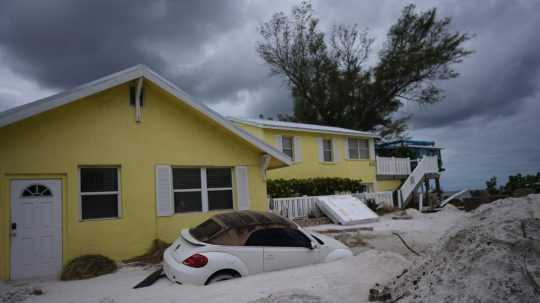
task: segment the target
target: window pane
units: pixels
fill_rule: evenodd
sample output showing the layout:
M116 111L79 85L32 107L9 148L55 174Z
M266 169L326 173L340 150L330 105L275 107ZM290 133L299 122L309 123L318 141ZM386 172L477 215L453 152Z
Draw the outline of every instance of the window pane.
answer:
M173 189L196 189L201 188L201 172L199 168L173 168Z
M81 192L99 192L114 191L118 191L118 172L117 168L80 168L81 176Z
M209 210L230 209L234 208L233 207L233 195L232 190L226 190L220 191L222 190L218 191L209 191L208 194L208 204Z
M291 137L287 137L283 136L282 139L282 143L283 149L292 149L293 147L293 138Z
M359 158L362 159L369 159L369 150L363 149L361 149L359 154Z
M359 153L358 149L349 149L349 158L352 159L358 159L359 157Z
M358 141L357 139L348 139L349 157L351 159L357 159L359 158Z
M324 161L328 162L332 162L333 161L332 156L332 151L326 151L325 149L324 154Z
M209 219L195 227L190 229L190 234L198 240L201 241L205 241L222 230L222 226L217 223L212 219Z
M206 168L207 178L207 187L210 188L215 188L232 187L231 174L231 169L229 168L208 168L207 170Z
M283 149L283 153L284 153L292 159L294 160L293 157L293 150L291 149Z
M87 195L81 196L82 219L111 218L118 217L118 194L113 194L111 195Z
M332 150L332 141L327 139L326 139L324 141L323 139L323 144L324 150Z
M309 247L311 241L301 232L297 230L292 229L280 228L273 228L269 229L264 229L256 231L252 233L246 242L245 246L254 246L287 247Z
M368 149L368 140L357 140L359 148L362 149L362 148L364 149Z
M282 137L282 151L292 159L293 159L294 155L294 149L293 145L294 145L292 137L284 137L286 136Z
M175 192L174 195L175 213L187 212L191 212L202 211L202 204L201 191L195 192Z

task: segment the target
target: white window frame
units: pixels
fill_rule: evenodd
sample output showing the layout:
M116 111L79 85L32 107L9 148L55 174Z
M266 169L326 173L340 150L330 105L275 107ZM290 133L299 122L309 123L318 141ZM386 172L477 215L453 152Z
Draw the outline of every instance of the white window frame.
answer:
M79 166L78 170L79 180L79 217L80 221L86 221L109 220L118 219L122 218L121 195L121 180L120 176L121 172L120 166ZM82 177L81 170L88 168L101 168L108 169L112 168L116 169L117 173L117 191L90 192L82 192ZM112 195L117 194L117 201L118 215L115 217L107 217L99 218L83 219L82 198L83 196L102 195Z
M295 161L295 150L294 137L292 136L281 136L281 141L282 152L287 155L289 154L285 153L285 140L290 140L291 146L291 154L290 158L294 161Z
M178 214L193 213L198 211L182 212L176 212L174 205L174 193L187 192L201 192L201 196L202 208L201 212L218 211L220 210L209 210L208 192L213 191L221 191L230 190L233 198L233 204L231 209L234 209L234 192L232 184L233 184L232 169L231 167L185 167L178 166L172 167L173 175L172 180L173 202L173 206L174 214ZM174 169L200 169L201 188L180 189L174 189ZM229 169L231 174L231 187L227 187L209 188L207 185L207 168L214 169ZM227 210L226 208L222 210Z
M334 162L335 161L335 157L334 144L333 139L327 139L323 138L322 141L322 156L323 162L330 163ZM325 154L329 151L330 151L331 157L330 161L326 159ZM330 142L330 149L326 149L326 142Z
M369 141L368 139L352 138L347 138L348 142L348 149L349 159L354 160L369 160L370 158L370 150ZM356 148L358 156L359 157L352 157L350 150ZM360 141L362 141L367 142L367 146L364 148L360 146ZM361 151L365 151L367 156L368 157L361 157Z

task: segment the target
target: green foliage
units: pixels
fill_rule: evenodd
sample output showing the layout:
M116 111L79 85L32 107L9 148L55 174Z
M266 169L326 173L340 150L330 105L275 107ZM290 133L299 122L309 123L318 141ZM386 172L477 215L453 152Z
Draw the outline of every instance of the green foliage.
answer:
M416 13L414 4L406 6L397 22L389 30L386 43L378 54L379 60L374 64L368 65L373 40L366 30L359 29L357 25L336 25L328 36L319 29L319 20L309 2L302 2L299 6L295 6L289 16L281 12L276 14L259 28L263 40L258 43L257 51L270 68L271 73L286 79L294 99L294 115L278 115L278 119L335 126L364 130L373 130L383 128L381 132L385 137L400 136L406 129L407 117L396 118L394 113L407 101L423 104L433 104L443 99L442 89L437 85L442 81L459 76L452 66L473 52L464 48L463 44L472 37L467 34L450 31L451 18L438 18L436 8Z
M494 176L487 181L486 182L486 189L490 195L494 195L499 193L499 192L497 188L497 178Z
M497 178L493 177L486 181L486 189L490 195L502 194L507 195L512 195L518 190L530 189L530 192L540 193L540 171L535 175L523 175L519 173L515 175L510 175L506 184L497 188Z
M399 148L391 149L380 149L377 151L379 156L384 157L395 157L404 158L417 159L417 153L412 149L405 146L400 146Z
M338 178L309 178L307 179L291 179L287 180L283 179L268 180L267 185L268 195L274 198L305 196L332 195L338 192L362 192L365 186L360 179Z
M502 187L502 191L506 194L511 195L518 189L532 189L539 194L540 190L540 171L535 175L528 175L524 176L521 174L512 175L508 177L508 182Z

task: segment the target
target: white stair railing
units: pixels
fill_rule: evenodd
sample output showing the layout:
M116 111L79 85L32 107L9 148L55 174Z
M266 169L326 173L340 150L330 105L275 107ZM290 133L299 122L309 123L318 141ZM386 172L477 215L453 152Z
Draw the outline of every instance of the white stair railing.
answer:
M428 174L439 173L438 164L438 158L435 156L426 156L420 160L416 167L408 177L400 188L400 192L403 204L403 208L406 205L411 195L414 191L421 183L423 180L425 175Z

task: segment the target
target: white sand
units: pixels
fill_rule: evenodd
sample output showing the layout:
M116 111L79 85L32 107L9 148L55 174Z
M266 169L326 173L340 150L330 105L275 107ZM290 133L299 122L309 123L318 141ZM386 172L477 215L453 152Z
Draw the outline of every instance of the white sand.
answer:
M90 302L94 303L143 302L254 302L261 303L294 302L367 302L369 289L377 282L388 281L411 265L412 257L396 237L391 235L391 231L398 231L412 247L420 251L432 244L442 234L465 214L451 207L439 213L429 214L412 213L413 220L391 220L391 214L382 217L379 222L363 225L375 227L373 232L363 232L370 246L377 250L364 248L356 250L356 256L340 261L251 276L207 286L176 285L163 278L151 287L135 290L131 288L146 277L152 270L130 267L122 268L116 273L88 280L65 282L52 280L0 283L0 303L6 292L41 287L46 293L40 296L29 296L25 302ZM327 225L310 228L316 230L344 228L336 225Z
M435 213L421 213L414 209L408 209L407 214L413 218L409 220L395 220L391 218L398 213L388 214L380 217L378 222L366 224L345 226L332 224L309 227L308 230L318 231L348 229L358 227L372 227L374 231L361 231L350 233L352 237L358 237L368 244L366 246L350 247L355 254L371 249L396 252L412 259L414 256L400 241L396 236L391 233L395 232L400 234L411 247L417 252L422 253L426 251L451 227L461 220L468 216L468 214L459 210L452 205L447 205L442 211Z
M448 232L425 258L417 260L416 264L402 277L388 283L392 291L393 299L404 296L400 302L451 303L456 302L492 302L496 303L511 302L527 303L540 302L540 195L530 195L529 197L504 199L482 206Z

